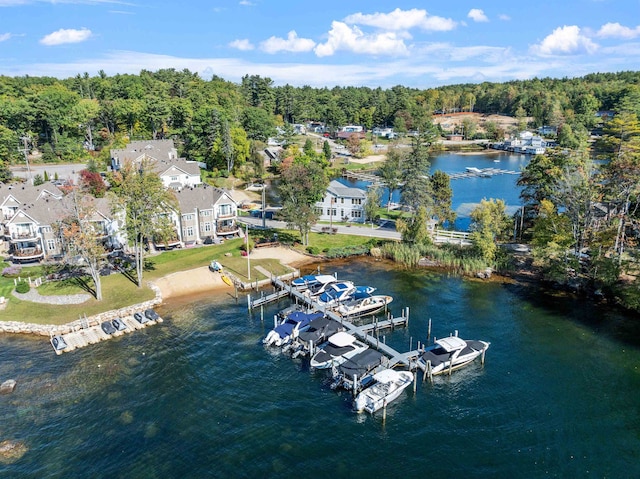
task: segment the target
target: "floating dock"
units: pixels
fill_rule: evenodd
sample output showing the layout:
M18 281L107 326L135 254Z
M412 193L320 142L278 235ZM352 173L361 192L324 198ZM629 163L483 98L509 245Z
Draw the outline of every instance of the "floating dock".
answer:
M277 289L275 293L252 300L250 295L246 296L249 310L262 307L266 304L288 295L294 298L297 304L304 304L310 309L322 312L329 318L341 323L349 333L362 340L386 355L389 359L385 367L391 367L397 364L402 364L411 370L415 370L417 361L415 361L420 353L419 348L405 353L401 353L387 345L378 336L374 336L368 333L399 327L407 327L409 320L409 307L403 309L401 317L393 317L389 313L386 320L376 321L360 326L355 325L334 311L321 305L308 295L296 289L278 277L273 277L272 282Z
M52 336L51 341L55 338L61 337L67 345L64 349L56 349L51 342L54 351L58 355L93 344L139 330L163 322L162 318L151 320L141 323L134 319L132 316L118 318L127 328L121 331L116 331L112 334L108 334L104 332L100 324L92 326L81 327L68 333Z

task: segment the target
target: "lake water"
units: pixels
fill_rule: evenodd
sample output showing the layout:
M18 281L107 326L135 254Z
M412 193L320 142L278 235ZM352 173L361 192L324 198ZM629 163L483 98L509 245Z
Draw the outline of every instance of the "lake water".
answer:
M165 323L57 357L45 339L0 335L0 379L15 378L19 383L14 393L0 397L0 438L24 441L30 450L16 464L0 464L0 478L77 478L328 477L478 477L489 478L589 477L640 478L640 358L638 320L579 301L546 296L524 287L472 281L419 270L402 270L384 262L359 259L323 266L324 270L377 287L381 293L394 295L391 311L398 316L402 307L410 307L410 326L385 335L386 342L402 352L426 339L428 319L432 319L434 335L440 337L459 329L460 337L491 341L484 366L478 362L447 377L436 377L433 384L419 380L415 395L410 387L388 410L385 424L380 415L358 415L351 411L351 394L330 390L325 372L311 372L305 362L291 359L262 346L261 341L272 325L273 313L289 304L287 299L264 310L264 323L259 312L248 315L243 295L237 305L232 297L207 295L171 301L160 309Z
M521 207L521 202L519 196L521 189L516 183L519 176L514 174L501 174L488 177L474 177L451 180L451 185L453 194L452 207L457 214L456 229L461 230L467 230L470 222L469 215L482 199L503 199L507 207L507 213L511 215ZM438 170L448 173L464 173L467 166L481 169L490 168L520 172L530 161L531 156L502 152L470 154L450 153L439 154L431 159L431 172ZM362 188L366 188L367 182L339 179L345 184ZM383 206L387 204L389 190L385 189L382 196ZM400 192L395 190L392 201L396 203L400 201Z

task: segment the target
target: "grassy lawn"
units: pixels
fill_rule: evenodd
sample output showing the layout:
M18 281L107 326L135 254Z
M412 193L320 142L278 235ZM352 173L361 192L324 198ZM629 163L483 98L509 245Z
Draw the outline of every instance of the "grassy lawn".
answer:
M123 274L113 274L102 278L103 301L99 302L93 299L79 305L48 305L19 300L10 293L15 288L13 279L0 276L0 296L4 295L8 301L6 309L0 312L0 321L22 321L43 324L62 324L75 320L84 315L90 316L108 310L117 309L154 298L154 292L147 287L139 288ZM243 243L243 239L233 239L220 245L183 249L171 251L147 258L144 276L145 281L157 279L174 272L183 271L208 265L212 260L217 260L231 273L243 281L247 282L247 258L241 256L240 247ZM355 236L310 233L310 244L323 250L348 246L357 246L368 242L371 238ZM61 295L85 293L94 283L88 278L45 283L37 289L43 295ZM291 230L252 230L249 235L255 240L260 237L272 238L274 233L278 233L278 241L292 246L303 253L306 248L299 244L299 233ZM265 275L255 269L258 265L276 275L287 274L290 270L275 259L250 260L251 281L267 279ZM21 276L34 278L43 275L42 267L23 268Z
M151 299L156 295L148 286L140 289L124 276L118 274L102 278L103 301L99 302L92 298L86 302L79 305L51 305L22 301L13 296L7 296L9 303L4 311L0 311L0 320L7 321L22 321L43 324L63 324L77 319L84 314L90 316L107 310L116 309ZM59 294L74 294L85 291L78 286L74 286L67 282L61 282ZM45 286L50 294L55 294L56 283L50 283Z

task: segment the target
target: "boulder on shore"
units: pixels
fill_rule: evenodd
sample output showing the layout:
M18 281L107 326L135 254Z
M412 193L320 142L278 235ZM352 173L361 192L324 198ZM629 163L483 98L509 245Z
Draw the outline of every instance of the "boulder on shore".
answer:
M16 381L14 379L10 379L5 381L0 384L0 394L6 394L10 393L14 390L16 385Z

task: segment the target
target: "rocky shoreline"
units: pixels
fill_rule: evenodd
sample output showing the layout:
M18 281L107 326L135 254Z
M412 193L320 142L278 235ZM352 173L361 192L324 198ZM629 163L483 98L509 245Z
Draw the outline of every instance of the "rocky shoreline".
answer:
M29 334L49 337L60 334L64 334L84 328L98 325L105 321L113 320L119 317L131 316L136 312L143 311L158 305L162 303L162 293L159 287L152 283L149 283L149 287L155 292L155 298L141 303L114 310L108 311L60 325L54 325L40 324L12 321L0 321L0 334L6 333L11 334Z

